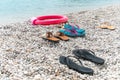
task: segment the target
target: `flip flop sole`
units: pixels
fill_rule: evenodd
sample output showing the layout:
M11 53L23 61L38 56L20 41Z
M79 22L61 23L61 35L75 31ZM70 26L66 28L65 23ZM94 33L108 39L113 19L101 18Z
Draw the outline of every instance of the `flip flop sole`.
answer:
M102 64L100 65L104 64L104 60L103 59L96 56L92 54L87 50L83 49L75 49L77 50L73 50L73 53L76 57L81 58L85 60L87 60L93 62L97 64Z
M60 42L58 41L56 41L45 38L41 38L43 39L51 42L58 43Z
M59 40L68 41L69 39L69 37L67 36L56 36L54 37L61 39Z
M93 75L93 71L94 72L92 69L82 66L79 65L74 62L69 58L64 56L60 56L59 60L61 64L67 65L69 68L70 69L72 69L82 74L88 74Z

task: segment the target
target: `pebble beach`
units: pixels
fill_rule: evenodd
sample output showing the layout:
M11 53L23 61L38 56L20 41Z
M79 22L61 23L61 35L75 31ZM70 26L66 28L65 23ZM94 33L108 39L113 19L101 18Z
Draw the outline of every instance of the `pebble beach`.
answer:
M82 28L86 30L86 36L84 37L70 38L70 40L68 41L64 41L60 40L60 41L61 42L57 43L50 42L41 38L41 35L44 34L49 31L53 33L54 34L61 29L57 27L58 25L43 26L39 25L32 25L30 21L31 20L25 21L22 23L14 23L7 25L0 25L0 80L120 80L120 27L120 5L115 5L117 6L108 6L93 10L82 11L75 13L64 14L69 18L69 22L72 23L79 25L81 29ZM77 72L60 63L59 60L60 55L65 56L72 56L72 50L76 49L87 49L91 50L95 52L96 56L103 58L105 61L104 65L97 65L91 62L87 61L81 59L82 62L84 66L91 68L95 71L93 75L83 74ZM97 26L101 26L99 25L104 22L108 22L113 26L115 26L115 30L103 29L96 27Z

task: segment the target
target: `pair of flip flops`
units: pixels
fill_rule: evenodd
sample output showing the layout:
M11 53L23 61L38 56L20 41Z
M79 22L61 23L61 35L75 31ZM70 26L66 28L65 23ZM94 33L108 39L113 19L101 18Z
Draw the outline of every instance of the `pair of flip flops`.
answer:
M105 22L103 23L99 26L97 26L98 28L107 29L114 30L116 28L113 26L108 22Z
M59 42L59 40L61 40L68 41L69 39L69 37L68 37L62 33L60 32L56 32L56 34L54 36L52 32L47 32L46 34L42 35L42 38L46 40L48 40L54 42Z
M73 37L81 37L85 36L85 30L80 28L78 25L74 25L66 23L64 26L64 29L61 29L60 32L61 32L68 36Z
M97 64L102 64L100 65L104 64L105 61L101 58L100 58L93 54L95 53L89 50L83 49L75 49L77 50L73 50L73 54L76 56L72 56L78 60L76 61L79 61L81 65L79 65L69 58L69 56L65 57L66 56L60 56L59 60L61 64L67 65L69 68L74 70L80 73L84 74L88 74L93 75L94 71L93 69L83 66L82 62L80 60L81 58L85 60L87 60L93 62Z

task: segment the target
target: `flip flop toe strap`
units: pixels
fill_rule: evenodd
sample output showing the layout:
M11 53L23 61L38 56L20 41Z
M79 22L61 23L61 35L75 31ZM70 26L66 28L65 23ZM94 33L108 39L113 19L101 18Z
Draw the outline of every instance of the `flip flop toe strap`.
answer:
M50 32L47 32L46 35L47 38L49 38L53 36L54 35Z
M79 58L78 58L74 56L67 56L68 58L71 57L77 59L81 65L82 67L83 65ZM67 60L68 65L70 63L68 59Z
M86 51L94 55L96 54L91 50L83 49L82 49L78 51L81 51L79 52L84 54L82 50Z
M93 51L89 50L87 51L91 52L94 56L95 54Z
M56 35L57 36L63 36L65 35L61 32L57 32Z

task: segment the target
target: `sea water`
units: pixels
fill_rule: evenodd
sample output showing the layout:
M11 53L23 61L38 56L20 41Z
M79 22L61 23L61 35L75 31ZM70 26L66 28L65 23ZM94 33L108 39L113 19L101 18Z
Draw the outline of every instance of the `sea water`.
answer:
M0 24L5 24L17 22L21 22L29 19L34 16L48 15L51 14L64 14L77 12L85 10L98 8L102 6L113 5L120 4L120 0L1 0L0 3Z

